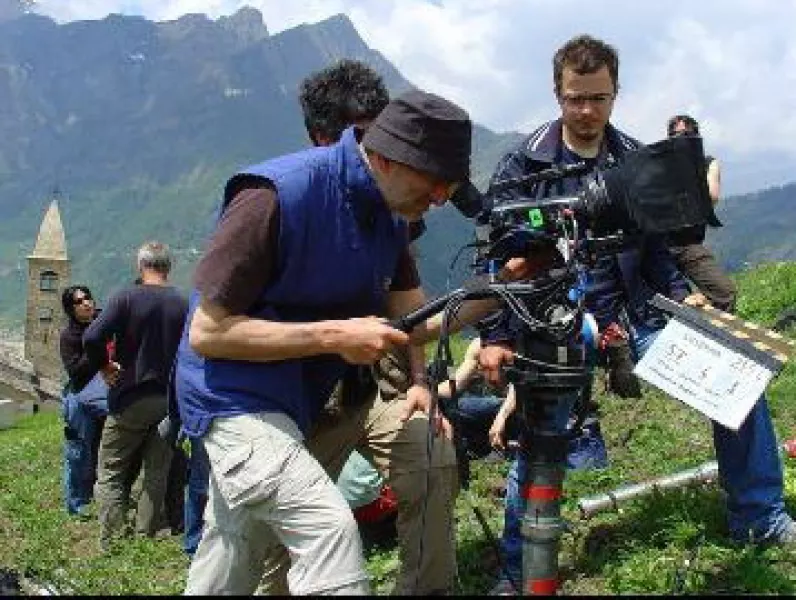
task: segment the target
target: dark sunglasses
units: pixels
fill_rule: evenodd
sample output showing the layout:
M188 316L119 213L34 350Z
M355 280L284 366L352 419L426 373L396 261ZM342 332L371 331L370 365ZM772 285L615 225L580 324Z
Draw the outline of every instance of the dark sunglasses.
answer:
M73 305L78 305L87 301L92 303L93 299L91 295L84 295L77 297L73 297Z

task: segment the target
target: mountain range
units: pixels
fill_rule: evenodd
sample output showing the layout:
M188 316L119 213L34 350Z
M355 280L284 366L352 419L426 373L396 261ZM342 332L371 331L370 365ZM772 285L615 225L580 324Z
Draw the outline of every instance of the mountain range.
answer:
M345 15L271 34L258 11L249 7L215 20L193 13L172 21L154 22L135 16L110 15L101 20L63 23L22 10L18 1L0 0L0 317L13 326L22 316L26 255L31 251L41 218L54 195L58 198L73 266L73 280L88 283L100 298L133 278L132 252L145 240L158 239L170 244L178 257L175 283L185 287L208 232L224 181L237 168L309 145L297 100L297 88L305 76L344 57L363 60L379 72L393 95L413 86L382 54L368 47ZM710 234L723 261L734 268L771 259L796 258L796 246L785 224L793 221L796 184L725 200L719 212L727 227ZM422 276L432 294L443 290L448 279L457 284L468 269L465 258L449 278L449 266L459 248L471 238L472 226L452 208L443 207L428 215L429 233L420 239L419 252ZM474 180L482 186L501 154L521 138L519 133L496 133L477 125L474 134Z

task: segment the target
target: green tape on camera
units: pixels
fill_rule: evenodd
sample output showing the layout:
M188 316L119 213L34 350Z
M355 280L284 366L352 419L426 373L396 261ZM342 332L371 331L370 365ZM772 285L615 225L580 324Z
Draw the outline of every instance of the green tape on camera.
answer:
M544 217L540 209L536 208L528 210L528 220L532 227L537 228L544 226Z

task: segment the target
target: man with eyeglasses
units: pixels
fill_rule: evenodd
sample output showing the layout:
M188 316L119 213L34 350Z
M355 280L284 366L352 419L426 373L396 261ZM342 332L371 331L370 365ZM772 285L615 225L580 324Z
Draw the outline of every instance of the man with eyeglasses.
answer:
M639 147L639 143L609 124L617 91L619 59L615 48L586 34L567 41L553 56L554 89L562 116L539 127L500 161L491 181L520 177L555 166L584 163L594 170L622 160L625 153ZM600 329L600 347L607 350L602 359L607 362L609 376L625 383L618 391L625 396L639 396L638 384L632 373L631 347L636 356L643 354L665 321L645 302L657 292L679 302L689 297L688 285L677 268L663 238L646 236L638 247L598 258L587 270L584 297L587 310L593 314ZM796 526L785 511L782 492L782 474L776 442L764 398L760 401L737 434L714 423L714 439L723 487L727 493L730 531L734 539L791 543L796 541ZM510 578L521 582L522 546L520 524L524 504L519 491L519 474L524 467L524 457L518 457L507 478L506 509L502 549ZM591 468L607 466L607 455L593 403L584 392L580 407L588 411L582 431L569 441L568 468ZM484 345L478 361L491 382L500 381L502 364L513 361L512 344L519 326L507 315L502 319L492 319L490 328L482 330ZM527 185L522 189L502 193L495 201L508 202L520 196L540 199L579 193L585 176L577 176ZM509 594L516 590L511 580L500 580L492 593Z
M554 91L561 110L561 117L544 124L528 136L517 149L504 156L492 177L492 181L523 176L557 165L585 163L593 170L599 167L605 167L621 159L625 152L638 148L640 143L609 124L609 120L618 88L618 55L612 47L587 35L572 38L557 51L553 59ZM494 594L509 594L521 580L522 544L519 526L524 504L519 489L519 471L525 468L523 456L514 461L507 478L506 508L502 546L508 579L501 579L493 590ZM615 350L612 355L625 359L615 370L633 370L624 330L614 309L619 303L619 290L613 289L614 277L597 272L592 278L591 305L602 331L614 331L612 343ZM604 468L608 465L607 453L597 417L596 406L591 404L581 409L588 411L581 432L569 442L567 466L572 469ZM479 362L491 382L500 383L499 364L513 359L511 346L517 326L507 312L505 317L493 323L489 330L482 330L483 348L479 356ZM581 188L585 175L546 182L501 194L497 201L510 201L517 195L540 198L576 194Z

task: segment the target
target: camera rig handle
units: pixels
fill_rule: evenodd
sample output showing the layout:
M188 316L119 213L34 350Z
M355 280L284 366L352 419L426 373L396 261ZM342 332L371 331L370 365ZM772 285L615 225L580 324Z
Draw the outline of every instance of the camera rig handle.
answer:
M467 300L475 300L493 298L504 292L521 296L530 296L544 291L541 287L533 282L521 283L490 283L488 277L480 276L472 279L465 285L431 300L414 310L400 317L390 320L389 325L408 334L416 327L431 317L445 310L448 304L457 297Z
M513 178L502 179L490 185L487 194L494 194L511 189L516 189L525 185L546 181L558 180L566 177L584 175L588 173L593 169L584 162L565 165L558 165L524 176Z
M389 324L394 328L404 332L409 333L422 322L444 310L448 303L457 293L461 293L462 287L432 300L403 316L390 320Z

